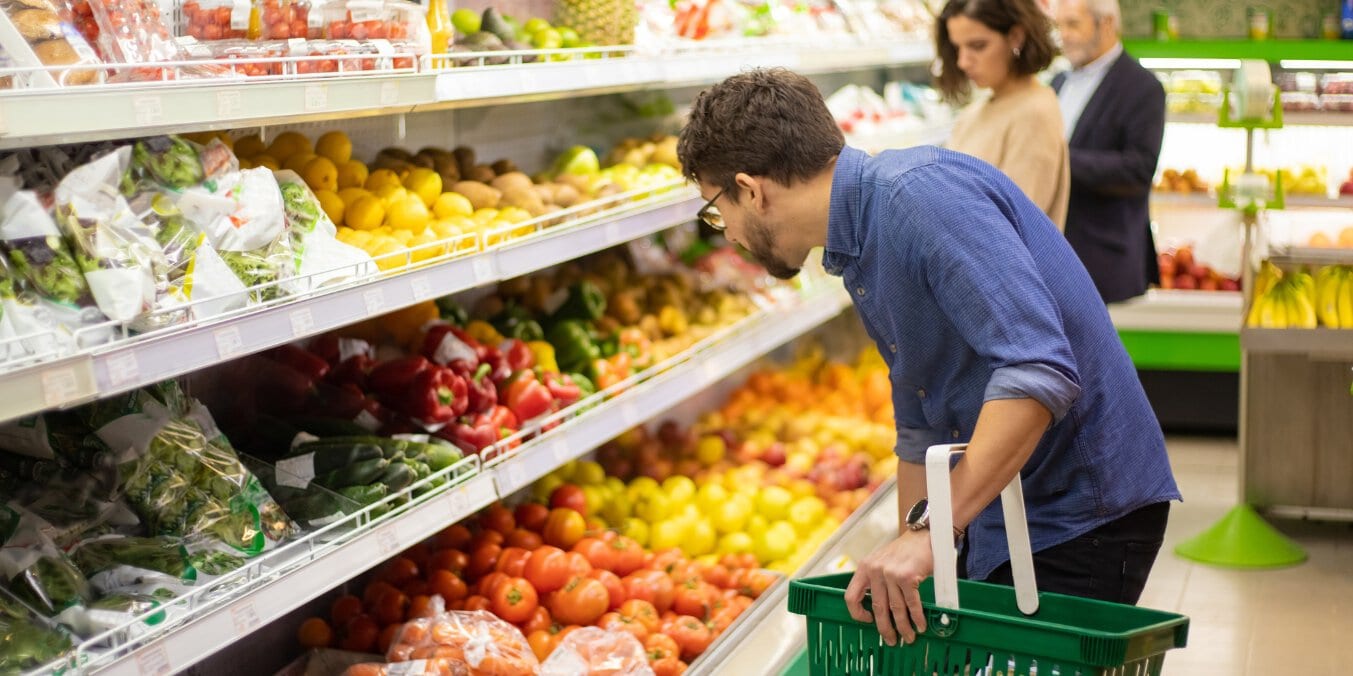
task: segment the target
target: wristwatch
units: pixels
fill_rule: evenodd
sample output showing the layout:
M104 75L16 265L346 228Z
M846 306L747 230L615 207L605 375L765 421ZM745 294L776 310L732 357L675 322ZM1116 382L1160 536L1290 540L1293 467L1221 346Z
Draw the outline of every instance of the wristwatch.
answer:
M928 529L930 524L929 504L927 498L920 498L910 509L906 517L906 525L909 530L916 531ZM955 526L953 528L955 539L958 540L964 536L965 531Z

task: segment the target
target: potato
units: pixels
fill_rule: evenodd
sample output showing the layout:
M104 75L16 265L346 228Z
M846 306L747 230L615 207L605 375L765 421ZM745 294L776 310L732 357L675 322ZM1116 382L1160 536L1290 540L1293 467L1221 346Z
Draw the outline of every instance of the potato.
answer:
M519 171L517 167L513 161L509 159L500 159L492 164L491 167L495 172L496 174L501 175Z
M506 192L510 188L516 188L529 189L534 185L529 176L523 173L514 171L497 175L491 182L490 185L498 190Z
M578 189L571 185L565 184L556 184L553 202L565 208L575 206L583 200L582 195Z
M501 192L483 183L474 181L459 181L452 185L451 190L465 196L476 210L486 208L497 208L502 197Z
M496 174L490 166L486 165L478 165L473 167L467 175L463 172L463 176L467 176L470 181L471 180L487 184L492 182L496 178Z
M502 191L501 205L523 208L534 217L541 215L546 212L542 201L532 188L513 185Z

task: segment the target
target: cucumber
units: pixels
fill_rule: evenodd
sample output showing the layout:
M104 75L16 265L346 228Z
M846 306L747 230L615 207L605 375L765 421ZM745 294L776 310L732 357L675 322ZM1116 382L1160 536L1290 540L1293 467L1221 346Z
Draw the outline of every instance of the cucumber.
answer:
M386 497L389 493L388 487L383 483L376 483L371 485L353 486L346 487L336 491L341 495L361 505L368 505L378 501Z
M463 459L463 455L459 449L453 446L429 445L429 448L420 460L427 463L433 471L440 471Z
M307 522L322 519L343 513L343 509L336 498L328 494L315 493L288 500L285 504L285 510L288 515L297 520Z
M399 463L391 463L387 468L380 478L380 482L386 486L390 493L397 492L406 488L413 483L417 479L414 469L407 464Z
M371 437L371 431L352 421L336 418L317 416L294 416L289 419L290 424L308 433L322 438L335 437Z
M346 445L367 444L379 447L387 459L392 459L396 453L407 454L411 442L367 434L363 435L332 437L324 438L298 446L292 453L297 454L308 452L313 447L325 447L333 445Z
M314 470L317 475L335 471L360 462L384 458L383 450L375 444L359 444L325 445L314 448L313 453Z
M316 478L316 483L331 489L338 489L352 486L367 485L378 481L390 463L384 457L361 461L327 473Z

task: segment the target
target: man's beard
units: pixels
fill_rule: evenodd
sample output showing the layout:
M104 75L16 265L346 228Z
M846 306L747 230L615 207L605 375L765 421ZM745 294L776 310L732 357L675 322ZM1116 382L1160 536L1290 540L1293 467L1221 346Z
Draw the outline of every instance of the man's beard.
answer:
M748 241L746 248L755 260L772 276L782 280L790 280L800 272L800 267L793 266L783 261L774 253L770 229L764 222L749 216L746 230Z

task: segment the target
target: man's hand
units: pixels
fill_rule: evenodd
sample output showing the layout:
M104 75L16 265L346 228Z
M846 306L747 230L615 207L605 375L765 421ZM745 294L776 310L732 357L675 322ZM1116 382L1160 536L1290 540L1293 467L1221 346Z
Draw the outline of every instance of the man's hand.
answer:
M906 531L898 538L880 547L860 562L845 593L845 601L852 617L861 622L874 621L886 645L896 645L899 630L906 644L914 642L917 631L925 632L926 626L925 617L918 589L922 581L933 572L934 563L929 531ZM865 608L863 602L866 591L871 595L872 611Z

